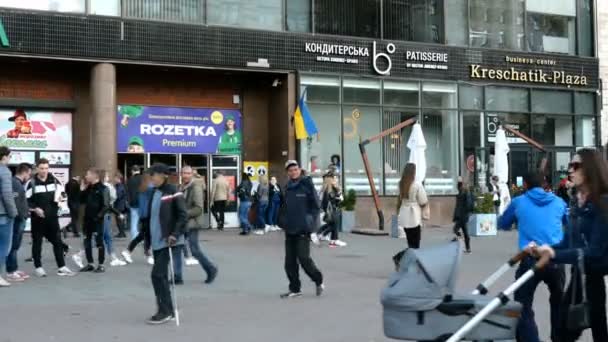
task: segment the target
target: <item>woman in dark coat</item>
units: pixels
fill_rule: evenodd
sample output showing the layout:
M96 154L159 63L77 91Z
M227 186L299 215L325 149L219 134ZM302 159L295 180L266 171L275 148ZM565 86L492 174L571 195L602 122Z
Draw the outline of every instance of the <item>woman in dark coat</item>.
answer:
M456 239L461 236L461 231L464 236L465 244L465 253L471 253L469 231L468 233L467 226L470 215L473 211L474 203L473 196L464 185L462 181L458 181L458 194L456 200L456 205L453 217L454 226L453 230L457 237Z
M555 246L544 246L534 249L538 254L550 256L555 264L572 264L572 278L564 299L562 317L563 323L560 327L564 330L559 335L563 342L577 341L583 330L567 329L568 316L573 296L576 303L580 303L582 296L581 288L585 288L589 311L590 323L594 342L601 342L608 341L608 330L606 312L606 291L604 279L608 269L608 190L608 166L600 153L590 149L582 149L577 152L569 166L570 177L577 191L576 202L571 208L570 221L563 241ZM573 282L579 285L573 286Z

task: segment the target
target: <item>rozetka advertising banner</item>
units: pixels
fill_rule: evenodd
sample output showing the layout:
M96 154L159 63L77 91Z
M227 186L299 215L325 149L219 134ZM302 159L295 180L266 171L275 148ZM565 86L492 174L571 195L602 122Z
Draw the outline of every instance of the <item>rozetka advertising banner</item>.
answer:
M70 151L72 148L72 113L46 111L15 109L6 110L0 109L0 145L8 147L15 150L51 150Z
M204 108L177 108L154 106L120 105L118 109L117 127L118 153L153 153L208 154L240 154L242 145L241 116L239 110L231 110Z

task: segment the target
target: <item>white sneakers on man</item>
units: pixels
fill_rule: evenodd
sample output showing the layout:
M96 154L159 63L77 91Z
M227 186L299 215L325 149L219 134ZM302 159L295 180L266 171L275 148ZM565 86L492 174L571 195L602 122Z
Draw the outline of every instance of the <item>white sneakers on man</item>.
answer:
M129 264L133 263L133 260L130 252L126 250L121 253L121 254L126 262Z
M199 265L199 261L196 259L192 257L190 257L185 259L185 263L188 267L189 266Z
M84 268L84 265L82 257L80 253L75 253L77 254L72 255L72 259L75 264L77 265L78 269L80 269Z
M116 255L112 254L111 257L112 261L111 259L110 265L114 267L119 266L123 266L127 265L127 262L124 261L119 259Z
M77 274L75 273L65 266L58 269L57 274L59 276L74 276Z
M47 275L45 271L42 267L38 267L40 268L36 268L34 274L38 277L46 277Z

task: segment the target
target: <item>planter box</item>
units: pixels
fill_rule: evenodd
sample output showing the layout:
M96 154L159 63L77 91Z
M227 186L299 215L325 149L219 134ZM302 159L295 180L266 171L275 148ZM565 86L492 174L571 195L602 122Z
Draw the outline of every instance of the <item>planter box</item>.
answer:
M467 228L471 236L497 236L497 218L496 214L474 214L470 217Z
M347 211L343 210L342 213L341 218L341 222L342 232L349 233L353 230L355 222L355 212L353 211Z

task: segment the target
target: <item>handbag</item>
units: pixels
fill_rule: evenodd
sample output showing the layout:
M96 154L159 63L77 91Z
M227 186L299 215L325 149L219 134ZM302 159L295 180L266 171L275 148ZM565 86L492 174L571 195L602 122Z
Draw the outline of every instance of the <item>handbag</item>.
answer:
M585 274L584 257L582 249L577 249L578 257L578 270L572 273L572 286L571 303L569 307L568 307L566 324L569 331L581 331L590 328L591 326L590 308L587 299L585 283ZM580 303L576 303L577 285L580 283L582 294L582 299Z

